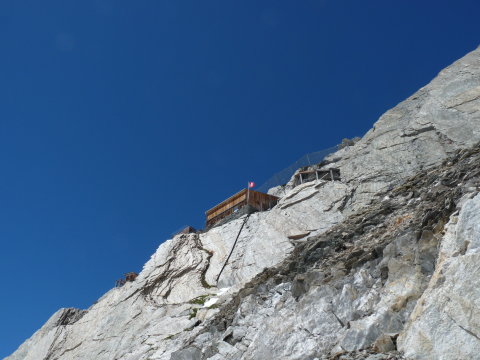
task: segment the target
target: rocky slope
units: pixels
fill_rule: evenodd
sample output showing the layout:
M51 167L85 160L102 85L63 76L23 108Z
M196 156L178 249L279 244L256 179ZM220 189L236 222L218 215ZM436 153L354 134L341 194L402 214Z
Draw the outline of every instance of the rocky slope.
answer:
M282 196L279 204L270 211L248 215L202 233L177 236L161 245L135 281L109 291L87 310L61 309L7 360L95 359L99 360L182 359L399 359L404 357L418 359L473 359L480 350L480 303L478 262L480 198L477 194L479 185L480 97L480 52L478 48L444 70L429 84L381 117L374 126L360 141L329 156L322 167L339 169L341 181L313 181L295 187L292 182L275 191ZM244 222L236 247L218 282L217 278Z

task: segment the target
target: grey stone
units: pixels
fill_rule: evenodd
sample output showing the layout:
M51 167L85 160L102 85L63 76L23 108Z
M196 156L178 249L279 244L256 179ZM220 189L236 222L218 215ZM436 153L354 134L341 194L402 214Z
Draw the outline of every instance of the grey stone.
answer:
M381 352L388 352L394 350L395 350L395 345L392 340L391 336L384 334L383 334L374 341L373 347L374 351Z
M202 355L201 351L197 348L191 347L188 348L176 351L171 355L170 359L173 360L201 360L202 356Z

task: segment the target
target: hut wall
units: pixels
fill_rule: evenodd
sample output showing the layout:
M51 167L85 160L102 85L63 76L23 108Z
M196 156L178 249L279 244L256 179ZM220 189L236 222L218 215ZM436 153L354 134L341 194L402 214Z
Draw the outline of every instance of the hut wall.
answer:
M251 190L244 189L218 205L206 212L207 219L206 224L207 228L218 222L220 220L232 214L235 210L240 208L247 204L247 203L260 211L268 210L276 204L278 200L277 197Z

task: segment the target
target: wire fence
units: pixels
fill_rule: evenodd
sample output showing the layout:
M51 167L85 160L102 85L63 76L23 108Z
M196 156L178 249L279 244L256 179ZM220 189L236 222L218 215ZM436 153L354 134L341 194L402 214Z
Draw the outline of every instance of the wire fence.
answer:
M295 162L286 168L279 172L275 174L264 183L255 190L262 192L267 193L269 189L277 186L286 184L291 178L298 169L302 167L314 165L321 163L325 158L327 156L339 150L343 145L336 145L336 146L329 148L316 152L309 153L303 156Z
M269 189L281 185L285 185L291 178L297 170L303 167L320 164L328 155L334 153L342 148L353 144L350 140L346 139L344 139L341 144L319 151L306 154L286 168L276 173L260 186L254 190L267 193ZM184 225L171 234L172 237L181 233L197 231L188 225ZM344 141L347 140L347 143Z

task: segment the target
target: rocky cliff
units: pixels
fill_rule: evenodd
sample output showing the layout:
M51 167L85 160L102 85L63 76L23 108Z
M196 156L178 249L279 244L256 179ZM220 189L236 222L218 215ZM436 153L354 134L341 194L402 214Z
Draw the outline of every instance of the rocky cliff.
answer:
M61 309L7 360L71 360L294 359L475 359L480 351L480 196L480 146L480 52L478 48L444 70L429 84L383 115L360 141L329 156L322 164L324 170L339 169L340 181L312 181L296 186L292 182L274 191L281 196L279 204L269 211L244 216L200 234L179 235L161 245L145 266L135 281L109 291L87 310ZM218 281L217 277L236 239L236 246Z

